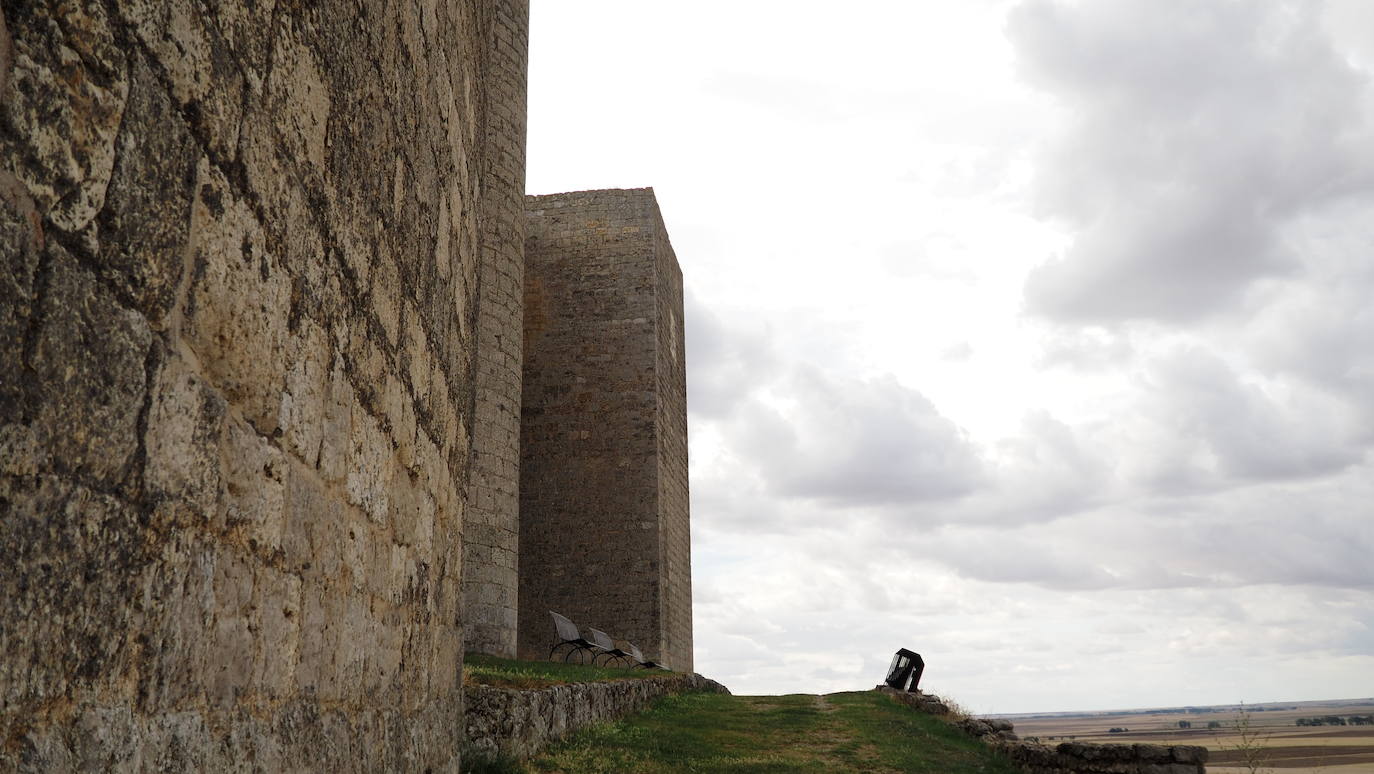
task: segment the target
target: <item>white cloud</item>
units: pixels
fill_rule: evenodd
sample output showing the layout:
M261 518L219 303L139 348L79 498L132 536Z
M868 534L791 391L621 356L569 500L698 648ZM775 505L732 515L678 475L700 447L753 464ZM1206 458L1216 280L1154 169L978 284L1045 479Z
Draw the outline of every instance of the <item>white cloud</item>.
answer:
M860 4L837 15L827 3L701 3L689 11L640 3L558 4L536 0L531 83L530 187L533 191L653 184L686 279L697 667L741 693L857 689L874 685L899 645L923 652L928 685L982 711L1019 711L1336 697L1374 666L1374 338L1373 105L1364 3L1213 0Z
M1064 320L1196 319L1238 302L1251 281L1297 271L1301 260L1283 234L1284 224L1347 198L1374 194L1374 127L1369 80L1338 53L1319 25L1319 4L1116 0L1072 6L1039 0L1022 4L1010 16L1008 30L1029 80L1062 101L1068 126L1039 165L1039 211L1064 219L1076 233L1073 245L1060 260L1040 266L1026 282L1028 305L1037 313Z

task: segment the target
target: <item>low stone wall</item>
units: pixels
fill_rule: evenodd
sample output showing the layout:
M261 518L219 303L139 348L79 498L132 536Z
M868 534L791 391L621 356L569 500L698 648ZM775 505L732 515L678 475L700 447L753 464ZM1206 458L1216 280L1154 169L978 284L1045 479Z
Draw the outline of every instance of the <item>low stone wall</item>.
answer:
M469 748L489 755L499 751L523 758L532 755L548 743L590 726L615 720L642 709L658 697L693 692L730 693L723 685L700 675L691 673L639 679L561 685L537 690L519 690L478 685L466 685L465 732Z
M999 719L987 719L952 716L944 701L931 694L901 692L884 685L875 689L919 711L939 715L948 715L949 721L971 736L999 749L1026 774L1205 774L1207 751L1204 747L1183 745L1169 746L1145 744L1101 744L1065 742L1054 747L1018 739L1011 722Z
M995 743L1025 774L1205 774L1206 749L1198 746L1168 746L1145 744L1100 744L1065 742L1056 747L1023 741Z

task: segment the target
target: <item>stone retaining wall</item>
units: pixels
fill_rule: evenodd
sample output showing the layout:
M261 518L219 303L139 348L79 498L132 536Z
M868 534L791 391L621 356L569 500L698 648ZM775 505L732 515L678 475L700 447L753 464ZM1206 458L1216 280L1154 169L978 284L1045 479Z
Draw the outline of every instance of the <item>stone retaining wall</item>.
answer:
M1206 774L1207 749L1199 746L1180 745L1170 746L1143 744L1102 744L1067 742L1054 746L1019 740L1010 721L949 716L948 720L968 734L998 749L1009 758L1026 774ZM877 690L919 711L939 715L950 715L949 707L938 697L930 694L901 692L886 686L878 686Z
M539 690L518 690L478 685L466 685L465 732L469 748L490 754L499 750L522 758L533 754L547 744L579 730L598 724L615 720L642 709L658 697L694 692L730 693L723 685L696 674L672 674L653 678L561 685Z

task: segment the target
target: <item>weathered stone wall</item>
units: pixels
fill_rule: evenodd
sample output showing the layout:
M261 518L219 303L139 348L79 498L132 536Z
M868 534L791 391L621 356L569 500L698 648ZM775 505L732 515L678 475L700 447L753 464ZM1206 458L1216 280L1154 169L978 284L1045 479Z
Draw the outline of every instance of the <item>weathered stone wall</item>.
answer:
M520 90L510 85L522 59L524 3L237 0L209 4L201 0L2 0L0 9L0 568L0 769L414 770L455 768L461 705L460 556L475 390L480 247L513 239L508 203L480 203L484 174L505 175L504 188L517 183L520 160L483 161L491 137L514 139ZM496 81L488 79L488 50L504 51Z
M483 169L481 266L479 277L478 345L472 481L463 537L463 582L465 650L512 658L516 653L519 514L519 442L522 368L522 305L525 236L524 187L528 3L501 0L492 13L487 85L490 102Z
M944 716L967 734L993 746L1015 763L1024 774L1205 774L1208 751L1204 747L1188 745L1062 743L1054 747L1018 739L1011 722L1003 719L992 720L951 715L947 705L937 696L920 692L911 693L880 685L875 689L921 712Z
M729 693L728 689L714 681L689 673L638 679L562 685L538 690L516 690L477 685L467 687L468 699L464 719L466 739L472 747L489 755L499 751L519 757L528 757L550 743L584 728L618 719L643 709L662 696L696 692Z
M522 655L544 657L553 634L549 609L638 644L647 655L681 671L691 671L689 562L686 494L685 387L681 340L681 280L651 189L578 192L529 198L526 249L524 375L521 434L519 639Z

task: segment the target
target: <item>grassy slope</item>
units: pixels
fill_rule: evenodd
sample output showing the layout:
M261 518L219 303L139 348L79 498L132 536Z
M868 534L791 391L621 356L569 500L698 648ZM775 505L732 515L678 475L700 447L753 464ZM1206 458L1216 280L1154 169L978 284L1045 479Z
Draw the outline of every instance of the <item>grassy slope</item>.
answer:
M920 714L872 691L819 696L805 695L744 697L710 694L689 694L662 699L647 711L621 721L585 731L553 747L528 764L528 771L579 773L588 772L928 772L932 774L1011 773L1016 770L1009 763L935 717Z
M463 671L465 684L478 684L527 690L561 684L622 679L638 679L669 674L661 670L602 667L580 664L544 661L522 661L477 654L466 654Z

